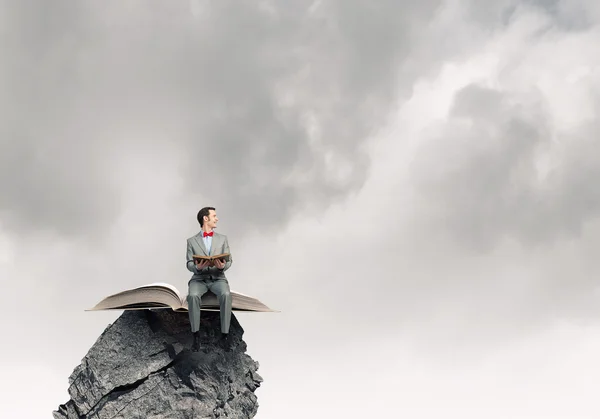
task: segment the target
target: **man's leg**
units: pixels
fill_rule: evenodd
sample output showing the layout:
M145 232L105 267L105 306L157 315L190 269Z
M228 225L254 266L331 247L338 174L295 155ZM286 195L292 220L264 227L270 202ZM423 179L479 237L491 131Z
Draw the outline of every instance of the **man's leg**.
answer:
M192 350L197 351L199 348L199 331L200 325L201 303L201 297L207 292L208 288L204 281L194 280L190 280L188 287L188 294L186 298L188 305L189 321L190 319L191 330L194 335L194 341Z
M228 281L221 279L214 281L210 286L210 290L217 296L219 302L220 308L220 316L221 330L222 334L228 334L230 325L232 305L232 301Z

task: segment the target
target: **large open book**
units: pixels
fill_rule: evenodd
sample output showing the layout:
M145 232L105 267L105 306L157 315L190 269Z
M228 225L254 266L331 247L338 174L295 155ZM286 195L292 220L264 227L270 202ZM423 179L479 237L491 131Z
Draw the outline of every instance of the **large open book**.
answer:
M188 307L186 296L182 296L174 286L164 283L154 283L132 289L123 291L105 298L92 308L85 311L106 310L129 310L170 308L176 311L188 311ZM255 312L275 312L257 299L237 292L231 291L232 301L232 311ZM217 297L210 291L203 295L201 302L201 310L212 311L219 311L219 305Z

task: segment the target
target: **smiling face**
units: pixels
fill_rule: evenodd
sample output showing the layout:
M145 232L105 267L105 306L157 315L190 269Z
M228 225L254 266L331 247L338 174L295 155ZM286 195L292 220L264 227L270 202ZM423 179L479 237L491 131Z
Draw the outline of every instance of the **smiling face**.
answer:
M204 226L203 224L204 229L209 231L215 228L216 228L218 220L219 220L216 214L216 211L211 209L208 216L204 216Z

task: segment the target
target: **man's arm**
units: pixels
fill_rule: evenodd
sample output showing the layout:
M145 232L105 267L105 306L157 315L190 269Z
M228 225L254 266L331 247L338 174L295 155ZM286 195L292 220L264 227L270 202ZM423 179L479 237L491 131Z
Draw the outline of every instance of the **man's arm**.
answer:
M187 269L191 272L195 274L199 274L201 271L197 269L195 262L193 259L193 255L194 253L189 238L187 241L187 251L186 256L187 264L186 262Z

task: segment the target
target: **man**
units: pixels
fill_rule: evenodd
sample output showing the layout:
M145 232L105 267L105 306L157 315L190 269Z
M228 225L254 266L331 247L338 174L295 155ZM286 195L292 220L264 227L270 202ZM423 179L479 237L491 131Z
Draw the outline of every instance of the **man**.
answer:
M197 219L201 227L201 232L187 240L187 269L193 274L188 284L188 294L187 298L190 322L193 335L193 341L192 350L196 352L200 347L200 326L201 298L207 291L211 291L217 296L220 308L221 342L226 348L230 345L229 331L231 315L231 307L232 303L229 284L224 272L232 265L231 255L227 263L223 259L215 260L213 266L206 260L196 263L193 259L194 254L207 256L225 253L230 253L227 237L213 231L216 227L219 220L214 207L205 207L198 212Z

